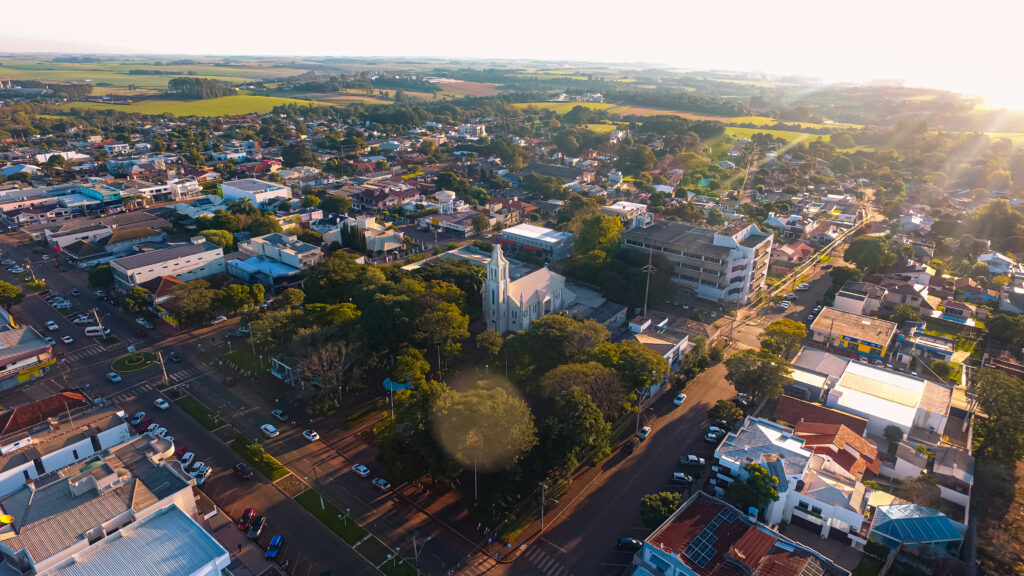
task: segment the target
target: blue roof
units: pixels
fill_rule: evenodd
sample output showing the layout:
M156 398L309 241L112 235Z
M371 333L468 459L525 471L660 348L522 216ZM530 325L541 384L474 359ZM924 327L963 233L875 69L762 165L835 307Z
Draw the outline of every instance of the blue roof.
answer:
M914 504L902 504L900 505L882 506L877 508L875 521L873 530L905 544L955 541L964 539L961 531L957 529L956 523L937 510Z
M400 383L396 382L389 378L386 378L382 383L382 385L387 391L396 392L398 391L412 389L413 385L409 383Z
M55 572L53 576L132 576L150 574L168 576L189 576L218 558L218 568L224 568L230 561L228 552L208 533L176 506L170 505L104 539L90 547L90 553L77 558L75 563Z

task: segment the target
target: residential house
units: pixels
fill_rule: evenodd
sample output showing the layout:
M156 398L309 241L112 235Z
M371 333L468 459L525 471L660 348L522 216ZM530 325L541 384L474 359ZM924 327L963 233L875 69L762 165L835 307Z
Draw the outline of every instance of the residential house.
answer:
M935 308L928 299L928 284L921 284L913 281L891 280L882 280L879 285L886 290L882 302L882 310L889 313L901 304L906 304L920 308L927 313Z
M184 282L225 272L224 252L222 248L206 241L204 237L198 236L190 239L190 243L131 255L112 260L110 264L118 289L125 290L161 276L172 276Z
M1017 264L1013 259L998 252L990 252L979 255L977 262L988 266L989 276L992 277L1001 275L1012 276Z
M797 242L792 244L775 245L773 248L770 263L772 274L779 276L783 276L787 275L813 255L814 249L802 242Z
M896 331L895 323L871 317L850 313L831 307L825 307L815 318L810 327L811 336L815 342L822 342L866 356L882 360L887 356L889 346Z
M826 246L838 239L841 233L840 230L833 222L826 220L816 222L807 232L807 242L813 246L818 247Z
M958 555L968 528L965 524L953 521L937 510L916 504L905 503L878 507L874 515L870 531L871 539L886 545L897 551L903 546L915 550L931 549L952 555Z
M946 299L943 303L941 311L941 319L963 324L967 323L975 317L977 311L976 307L970 304L950 299Z
M343 247L352 248L364 253L374 259L381 259L386 262L397 258L404 249L405 245L405 233L376 222L373 217L359 216L355 218L349 218L344 221L343 229L324 234L324 242L329 244L337 240Z
M253 238L239 244L239 251L242 258L231 258L226 263L226 269L228 273L250 284L258 283L263 285L270 294L276 294L287 288L301 288L303 271L315 265L323 259L323 254L319 247L300 241L293 235L275 233Z
M783 215L782 214L770 213L768 218L764 220L764 225L768 228L779 231L783 238L803 238L814 222L808 220L797 214Z
M249 178L247 179L235 180L221 184L222 195L225 201L231 202L245 200L249 200L254 206L261 206L273 200L278 199L290 200L292 196L291 189L282 185L255 179Z
M971 278L967 277L956 278L954 283L955 289L955 293L959 299L980 304L995 305L1000 299L1000 294L998 291L984 288Z
M171 276L159 276L138 285L150 292L150 307L164 322L175 328L179 327L178 319L173 315L176 308L176 289L185 282Z
M908 259L900 261L890 266L880 269L877 273L881 279L905 282L912 282L920 285L929 286L931 277L936 276L936 271L930 267Z
M925 233L929 232L934 221L934 219L928 216L914 213L910 213L901 216L899 222L901 231L905 233Z
M905 338L899 339L892 356L899 365L909 366L911 360L916 357L929 364L934 361L939 360L947 362L951 361L956 349L956 343L955 339L926 334L924 330L924 322L915 323Z
M848 313L866 316L877 314L887 293L886 289L878 285L865 282L846 281L837 293L834 300L833 308Z

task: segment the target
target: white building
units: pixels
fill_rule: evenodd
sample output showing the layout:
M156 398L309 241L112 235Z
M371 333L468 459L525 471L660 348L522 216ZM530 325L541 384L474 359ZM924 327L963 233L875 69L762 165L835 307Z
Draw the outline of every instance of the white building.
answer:
M224 254L222 248L206 241L202 236L192 237L189 244L136 254L113 260L110 265L118 288L125 290L161 276L170 276L185 282L225 272Z
M223 198L230 202L247 199L255 205L260 206L267 202L277 199L291 200L292 196L291 189L281 185L256 179L249 178L226 182L221 185Z
M540 253L549 260L558 260L572 256L573 236L572 232L561 232L547 228L530 224L520 224L500 231L499 241L502 245L514 247L519 250L528 250Z
M610 205L601 207L601 210L604 214L617 217L622 221L624 227L628 229L633 225L636 216L647 212L647 205L625 201L618 201Z
M567 309L575 300L575 295L565 287L565 278L544 267L521 278L511 279L509 273L509 262L503 255L500 245L496 243L490 261L487 266L487 278L483 286L484 315L487 328L502 334L506 332L516 332L528 329L533 320Z
M242 259L233 259L227 262L226 268L229 273L249 283L261 283L274 295L287 288L301 287L301 272L324 259L319 247L297 240L296 236L276 233L254 238L239 244L239 251L249 257Z

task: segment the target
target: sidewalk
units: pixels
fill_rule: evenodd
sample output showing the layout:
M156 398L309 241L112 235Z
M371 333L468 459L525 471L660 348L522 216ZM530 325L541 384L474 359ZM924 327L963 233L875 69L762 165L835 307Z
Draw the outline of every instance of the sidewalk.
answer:
M250 541L246 537L222 511L218 511L216 515L205 522L207 531L228 551L232 561L229 567L232 573L238 576L252 576L280 574L277 565L265 559L263 550Z

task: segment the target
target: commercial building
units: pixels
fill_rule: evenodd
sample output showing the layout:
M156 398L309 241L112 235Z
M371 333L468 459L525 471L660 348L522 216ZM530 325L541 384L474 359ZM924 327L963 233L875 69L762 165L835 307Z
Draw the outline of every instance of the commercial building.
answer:
M867 316L868 315L877 314L886 295L887 290L879 285L864 282L846 281L836 295L834 301L833 308L848 313Z
M560 232L546 228L529 224L520 224L500 231L499 241L503 246L517 250L530 250L539 253L549 260L558 260L572 256L573 234L569 232Z
M131 255L111 261L110 265L118 288L125 290L161 276L170 276L186 282L224 272L225 268L223 249L207 241L202 236L192 237L188 244Z
M604 214L617 217L622 221L624 227L628 228L632 226L636 216L647 212L647 205L625 201L618 201L610 205L601 207L601 210Z
M691 497L660 526L644 540L642 549L634 556L632 576L648 576L659 574L678 576L746 575L751 576L844 576L850 573L826 557L804 545L789 539L721 500L700 491L695 491Z
M830 307L825 307L814 320L810 327L813 340L852 351L858 354L881 360L885 359L888 354L890 344L897 330L895 323L875 318L847 312Z
M279 199L291 200L292 194L290 188L277 184L256 179L249 178L226 182L221 185L222 195L226 201L240 201L246 199L250 201L253 205L260 206L272 200Z
M301 272L324 259L319 247L300 241L293 235L275 233L248 240L239 244L239 252L245 257L227 261L226 268L228 273L250 283L261 283L273 294L290 287L301 287Z
M773 242L773 236L760 230L756 225L738 222L718 230L682 223L638 217L638 225L623 233L622 242L625 248L656 252L668 260L672 266L670 273L673 281L689 289L698 297L715 301L745 304L756 294L764 289Z

